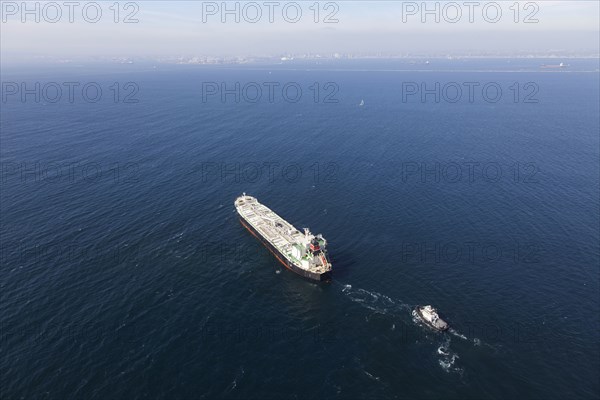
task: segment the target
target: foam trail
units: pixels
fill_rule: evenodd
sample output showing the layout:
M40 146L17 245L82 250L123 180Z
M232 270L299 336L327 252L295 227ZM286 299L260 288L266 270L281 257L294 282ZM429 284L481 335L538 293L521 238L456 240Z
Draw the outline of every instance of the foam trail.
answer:
M456 329L451 328L447 331L451 334L460 338L464 340L468 340L468 338L464 335L455 330Z
M451 334L463 340L467 341L472 342L474 346L480 346L484 345L488 347L496 350L496 346L483 342L482 340L476 337L472 338L472 339L452 328L451 328L447 331Z
M228 386L225 391L225 393L229 393L236 389L239 378L240 379L244 376L245 372L244 368L242 365L236 374L233 380Z
M361 304L362 306L375 312L387 315L396 315L401 313L406 310L411 310L410 305L404 303L400 300L395 300L385 295L380 293L359 288L353 288L352 285L344 284L342 288L342 293L346 294L350 299L352 301Z
M439 355L438 362L444 371L448 373L455 372L461 374L464 372L463 368L458 367L454 366L455 362L460 356L450 348L451 340L450 336L446 336L445 340L441 343L437 349L437 354Z

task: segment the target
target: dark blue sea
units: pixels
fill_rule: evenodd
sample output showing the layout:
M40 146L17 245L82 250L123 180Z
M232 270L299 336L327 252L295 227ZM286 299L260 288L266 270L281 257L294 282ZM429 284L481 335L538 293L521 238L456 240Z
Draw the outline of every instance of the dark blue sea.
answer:
M599 60L442 60L349 60L246 65L74 64L51 67L2 68L1 139L0 398L5 399L366 399L383 398L456 399L591 399L600 397L599 186ZM245 191L297 226L325 235L334 268L332 283L311 283L288 271L239 224L232 202ZM448 333L435 333L412 318L413 307L432 303L453 328Z

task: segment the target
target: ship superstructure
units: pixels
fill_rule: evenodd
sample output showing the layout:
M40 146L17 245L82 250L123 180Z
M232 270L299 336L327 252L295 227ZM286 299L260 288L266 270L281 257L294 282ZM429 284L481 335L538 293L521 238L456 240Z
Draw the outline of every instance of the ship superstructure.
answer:
M446 331L449 327L446 321L439 317L437 310L430 305L425 306L417 306L413 312L413 314L422 320L426 324L432 328L441 331Z
M269 249L281 263L291 270L309 279L319 281L329 280L332 267L326 250L327 242L321 234L313 235L307 227L301 232L270 209L256 200L258 199L244 194L236 199L234 204L239 215L241 223Z

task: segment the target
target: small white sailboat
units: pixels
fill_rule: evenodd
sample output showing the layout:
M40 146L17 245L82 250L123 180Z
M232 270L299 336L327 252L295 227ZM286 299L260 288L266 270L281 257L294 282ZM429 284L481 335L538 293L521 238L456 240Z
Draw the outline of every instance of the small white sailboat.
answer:
M360 106L364 106L365 103L364 100L361 100L360 104L358 105Z

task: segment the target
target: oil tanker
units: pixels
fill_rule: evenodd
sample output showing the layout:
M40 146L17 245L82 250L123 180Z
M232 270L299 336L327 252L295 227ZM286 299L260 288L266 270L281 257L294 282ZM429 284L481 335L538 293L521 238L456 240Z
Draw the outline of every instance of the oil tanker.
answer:
M326 248L327 242L321 234L314 235L305 227L302 233L266 206L258 202L257 198L243 194L235 200L235 207L240 217L240 222L246 229L263 243L267 248L285 267L302 276L314 281L328 281L331 277L332 266Z

